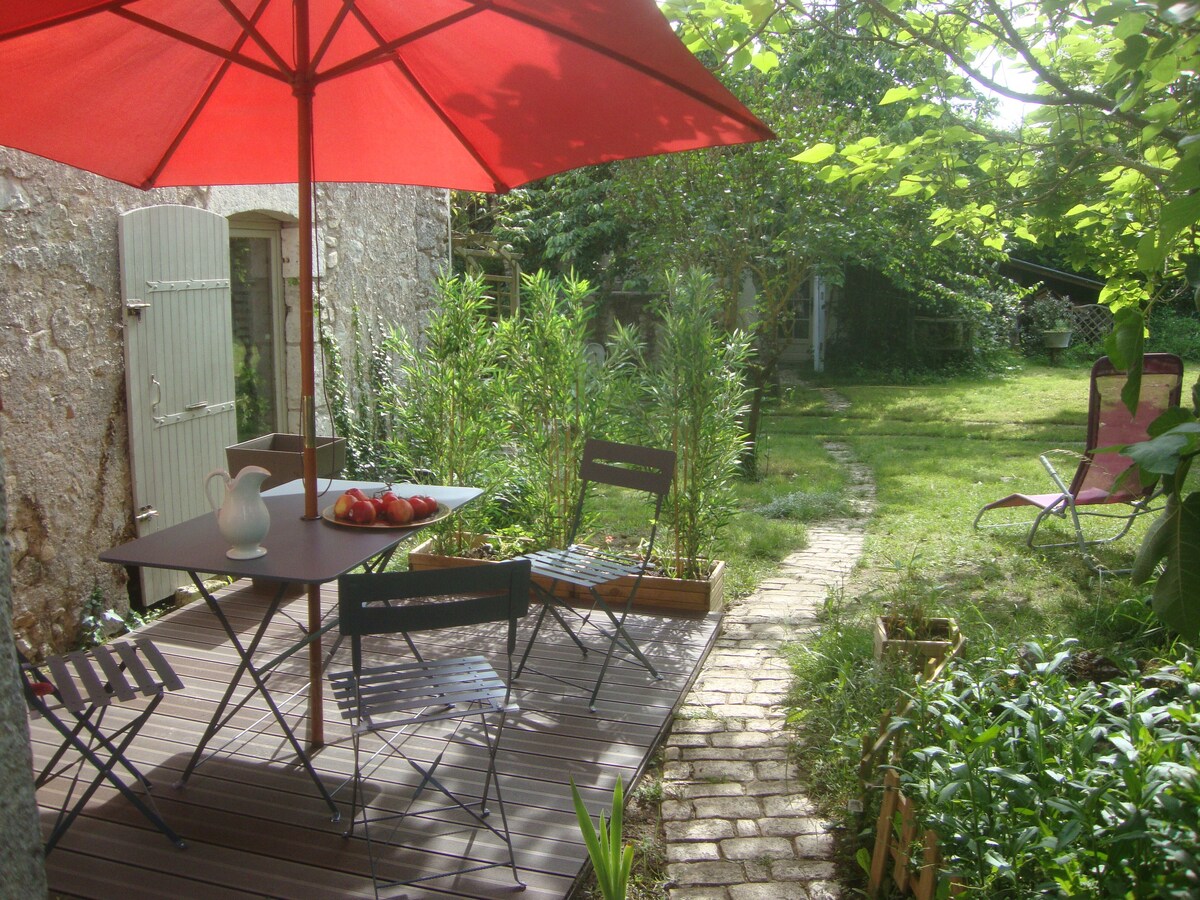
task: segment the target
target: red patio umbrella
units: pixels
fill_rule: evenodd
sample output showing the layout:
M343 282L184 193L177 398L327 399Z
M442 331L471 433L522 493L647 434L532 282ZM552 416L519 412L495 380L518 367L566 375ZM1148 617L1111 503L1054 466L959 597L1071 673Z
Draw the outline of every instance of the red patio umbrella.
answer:
M317 517L312 286L312 182L393 183L500 192L559 171L612 160L760 140L773 136L683 46L651 0L6 0L0 6L0 143L143 188L186 185L298 183L301 234L300 281L301 367L306 517Z
M6 0L0 10L0 143L140 187L299 182L301 233L310 234L314 170L320 181L394 183L501 192L558 171L611 160L765 139L772 133L711 76L676 37L652 0ZM311 239L301 249L301 355L305 440L306 515L316 516Z

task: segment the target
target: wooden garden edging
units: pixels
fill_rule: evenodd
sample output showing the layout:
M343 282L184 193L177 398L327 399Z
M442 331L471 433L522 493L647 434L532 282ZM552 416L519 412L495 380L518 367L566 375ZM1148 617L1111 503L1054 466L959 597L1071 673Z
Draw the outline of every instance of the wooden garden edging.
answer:
M896 768L889 768L885 775L882 786L883 792L879 814L876 821L876 836L868 876L867 895L874 898L882 897L889 878L901 895L911 895L920 900L933 900L937 893L941 860L938 835L931 829L926 829L920 839L922 846L920 861L915 877L910 863L918 829L915 805L901 790L900 776ZM890 715L881 725L875 740L869 743L864 739L864 751L859 768L860 778L865 786L878 771L885 757L897 760L900 754L893 740L901 731L889 728ZM940 678L951 659L961 651L965 639L959 634L957 640L940 661L927 661L922 678L927 681ZM955 896L966 888L956 879L951 884L950 893ZM911 709L912 701L908 700L895 714L903 718Z

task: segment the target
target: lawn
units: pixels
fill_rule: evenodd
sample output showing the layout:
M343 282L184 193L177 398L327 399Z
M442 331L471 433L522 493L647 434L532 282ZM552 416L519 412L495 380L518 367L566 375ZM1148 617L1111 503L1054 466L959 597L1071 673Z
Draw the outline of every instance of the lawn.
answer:
M932 385L910 386L828 383L850 403L847 411L831 414L818 387L796 389L767 419L768 447L807 438L816 445L829 438L847 444L874 475L878 506L869 527L864 560L854 580L826 602L824 629L815 640L791 650L796 679L792 699L799 765L824 811L847 825L851 851L857 830L870 831L871 820L852 812L865 795L857 771L863 736L875 734L882 717L913 686L909 673L875 663L871 656L870 624L876 614L893 605L920 607L931 613L956 616L967 638L966 659L998 655L1033 639L1052 647L1065 638L1105 658L1168 656L1173 643L1149 614L1146 587L1133 587L1125 576L1096 576L1074 548L1036 551L1024 545L1024 529L975 531L971 525L981 505L1016 491L1043 492L1052 486L1037 457L1049 451L1068 481L1082 446L1087 413L1088 367L1026 365L994 378L965 378ZM1113 569L1130 566L1148 519L1121 541L1097 553L1103 563ZM1200 362L1185 366L1185 382L1189 390Z

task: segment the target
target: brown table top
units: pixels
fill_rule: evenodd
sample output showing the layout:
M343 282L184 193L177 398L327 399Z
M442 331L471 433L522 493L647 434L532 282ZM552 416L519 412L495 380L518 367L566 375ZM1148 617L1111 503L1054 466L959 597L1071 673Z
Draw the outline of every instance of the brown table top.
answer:
M331 581L421 531L424 526L391 529L345 527L321 519L305 521L303 517L304 499L301 482L294 481L263 493L271 518L270 530L261 543L269 552L255 560L233 560L225 555L230 546L218 533L216 515L209 513L102 552L99 559L116 564L183 570L191 572L313 585ZM454 511L483 493L479 489L428 485L393 485L398 495L427 494ZM376 490L384 485L336 480L320 503L321 509L332 503L344 489L353 486Z

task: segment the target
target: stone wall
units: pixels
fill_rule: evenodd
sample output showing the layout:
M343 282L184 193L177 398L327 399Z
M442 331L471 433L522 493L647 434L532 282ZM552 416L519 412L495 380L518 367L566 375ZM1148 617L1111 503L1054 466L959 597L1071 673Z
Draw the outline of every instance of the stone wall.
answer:
M161 202L192 205L225 215L257 211L294 224L297 212L296 190L289 185L161 189L145 192L16 151L0 147L0 394L3 398L3 450L7 460L8 536L11 542L14 632L36 654L67 648L77 641L82 605L97 588L108 606L123 614L128 608L125 573L96 559L99 551L133 537L117 242L118 214ZM449 260L448 198L445 191L384 185L320 185L317 190L319 229L318 284L326 315L345 351L352 303L359 305L364 320L415 326L432 301L435 278ZM285 281L289 430L298 431L299 389L297 278Z

